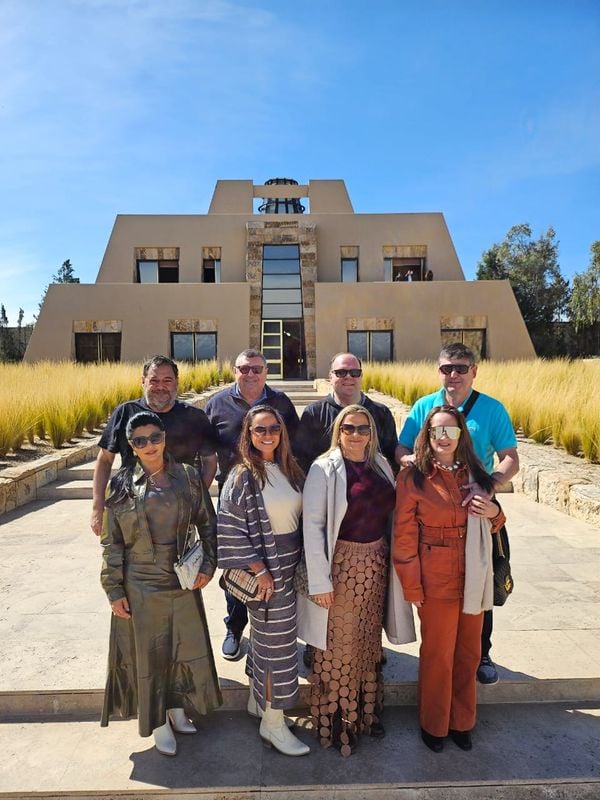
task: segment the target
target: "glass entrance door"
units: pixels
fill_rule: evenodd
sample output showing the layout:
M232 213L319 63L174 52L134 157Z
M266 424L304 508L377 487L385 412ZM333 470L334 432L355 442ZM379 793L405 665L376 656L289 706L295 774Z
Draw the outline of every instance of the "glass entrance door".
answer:
M269 378L283 378L283 320L276 320L262 319L261 348L267 363L267 374Z

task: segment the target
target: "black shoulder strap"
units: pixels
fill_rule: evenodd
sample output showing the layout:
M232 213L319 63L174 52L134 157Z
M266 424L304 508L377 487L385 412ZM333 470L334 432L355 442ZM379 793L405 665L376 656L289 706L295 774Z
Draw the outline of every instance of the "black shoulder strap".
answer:
M467 402L463 406L463 410L462 412L465 418L466 419L476 401L480 394L477 390L472 390L471 394Z

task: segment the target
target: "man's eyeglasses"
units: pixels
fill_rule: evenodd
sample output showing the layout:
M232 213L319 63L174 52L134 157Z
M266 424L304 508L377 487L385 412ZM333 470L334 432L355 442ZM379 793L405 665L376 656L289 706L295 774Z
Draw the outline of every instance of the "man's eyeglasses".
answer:
M143 449L150 444L156 445L164 441L165 435L164 431L158 431L146 436L135 436L130 440L132 445L137 449Z
M439 440L445 437L453 441L458 440L461 434L461 429L457 426L441 426L439 425L430 427L429 432L430 438L434 440Z
M236 364L235 368L243 375L247 375L251 372L256 375L260 375L264 370L264 365L251 365L253 366L248 365L238 366Z
M362 374L362 369L357 368L349 369L342 368L340 369L332 369L331 372L339 378L344 378L349 375L354 378L359 378Z
M445 375L449 376L453 372L463 375L469 371L473 365L461 364L443 364L439 366L439 370Z
M282 428L281 424L272 424L274 425L266 426L258 425L251 428L251 432L258 435L262 435L267 434L272 435L280 433Z
M370 426L366 424L356 426L352 424L346 423L342 423L340 426L340 431L345 434L350 435L356 433L360 436L369 436L371 432Z

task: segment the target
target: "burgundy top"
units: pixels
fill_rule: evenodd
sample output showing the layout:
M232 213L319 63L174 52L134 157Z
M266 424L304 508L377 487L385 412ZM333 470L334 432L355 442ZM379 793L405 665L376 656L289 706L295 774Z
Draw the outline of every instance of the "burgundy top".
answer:
M338 538L343 540L361 543L368 543L378 540L387 533L388 521L395 504L395 488L386 478L366 466L366 462L356 462L344 459L347 479L347 495L348 507L341 525Z

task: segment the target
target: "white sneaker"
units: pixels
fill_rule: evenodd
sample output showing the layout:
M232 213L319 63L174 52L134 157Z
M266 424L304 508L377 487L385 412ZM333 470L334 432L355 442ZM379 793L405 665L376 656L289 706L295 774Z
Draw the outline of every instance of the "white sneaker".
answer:
M260 726L259 733L264 742L273 747L283 754L290 756L302 756L310 753L310 747L302 742L295 736L289 730L285 723L283 711L272 708L270 702L267 702L265 711Z
M167 709L167 717L170 721L173 730L178 733L187 734L193 734L197 733L197 730L191 721L190 721L185 714L184 709L180 708L174 708L172 709Z
M170 756L175 756L177 752L177 745L175 737L168 720L167 720L165 724L153 730L153 733L156 749L162 754Z

